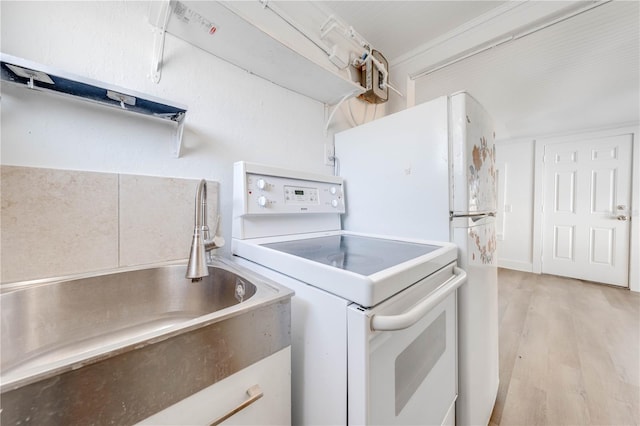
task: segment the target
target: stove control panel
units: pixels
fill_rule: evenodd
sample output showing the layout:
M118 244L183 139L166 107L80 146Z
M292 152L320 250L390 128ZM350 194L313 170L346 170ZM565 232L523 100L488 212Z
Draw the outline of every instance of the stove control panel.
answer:
M303 180L289 177L273 176L261 174L246 173L246 210L248 214L285 213L345 213L342 183Z
M325 176L303 172L299 172L242 162L236 165L234 180L234 211L240 210L246 215L283 214L324 213L340 214L345 212L345 204L342 178L333 176Z

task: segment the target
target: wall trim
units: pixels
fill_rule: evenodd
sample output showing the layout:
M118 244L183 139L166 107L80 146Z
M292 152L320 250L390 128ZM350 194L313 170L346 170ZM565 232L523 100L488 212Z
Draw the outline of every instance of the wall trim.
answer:
M507 2L431 41L420 46L393 60L390 65L390 75L396 76L397 89L406 95L402 97L395 95L390 96L390 112L396 112L410 107L415 104L415 85L410 84L415 76L424 71L443 64L501 40L509 39L544 22L550 22L560 17L585 7L585 2L572 0L568 2L530 1L518 2Z
M498 259L498 267L513 270L532 273L533 271L533 264L525 262L505 259Z

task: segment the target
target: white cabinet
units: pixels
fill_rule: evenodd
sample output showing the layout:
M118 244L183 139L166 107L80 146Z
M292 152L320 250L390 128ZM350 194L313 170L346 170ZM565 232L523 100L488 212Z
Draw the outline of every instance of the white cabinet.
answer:
M291 347L289 346L264 359L202 390L138 423L140 425L208 425L213 424L236 425L254 425L258 424L281 425L291 424ZM252 387L255 392L262 391L262 397L256 399L257 393L254 393L253 402L246 404L251 397L248 392ZM220 423L216 422L238 408L242 408Z

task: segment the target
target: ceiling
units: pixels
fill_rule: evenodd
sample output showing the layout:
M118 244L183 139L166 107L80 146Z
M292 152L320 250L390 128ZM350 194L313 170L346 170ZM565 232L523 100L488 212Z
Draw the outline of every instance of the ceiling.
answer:
M398 65L417 52L428 58L434 45L444 45L457 35L469 35L474 23L489 19L488 25L502 25L508 8L540 7L554 3L560 11L577 9L580 13L565 19L558 19L559 15L543 18L539 16L530 22L516 22L524 29L541 26L545 27L521 38L487 50L415 79L415 102L419 103L462 89L467 90L480 100L494 117L499 139L513 139L532 135L553 134L605 127L617 124L637 123L640 119L640 1L579 1L547 2L531 0L527 2L481 1L332 1L312 2L352 26L375 48L383 53L391 65L393 83L402 85L408 74L421 72ZM404 108L407 102L402 98L396 105L391 111ZM452 49L450 60L461 53ZM594 8L580 12L585 6ZM478 46L487 41L478 39Z
M504 1L321 1L323 6L337 15L354 28L376 49L382 52L390 63L411 51L453 30L501 5Z

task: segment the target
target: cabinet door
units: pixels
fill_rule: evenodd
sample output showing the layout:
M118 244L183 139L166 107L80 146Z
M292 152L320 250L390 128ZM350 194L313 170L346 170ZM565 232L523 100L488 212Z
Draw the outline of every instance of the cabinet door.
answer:
M140 425L209 425L224 417L229 413L236 412L218 424L226 425L291 424L291 378L290 373L291 351L288 347L208 387L138 423ZM256 399L254 394L254 402L247 403L252 396L248 394L249 388L256 392L262 392L262 397Z

